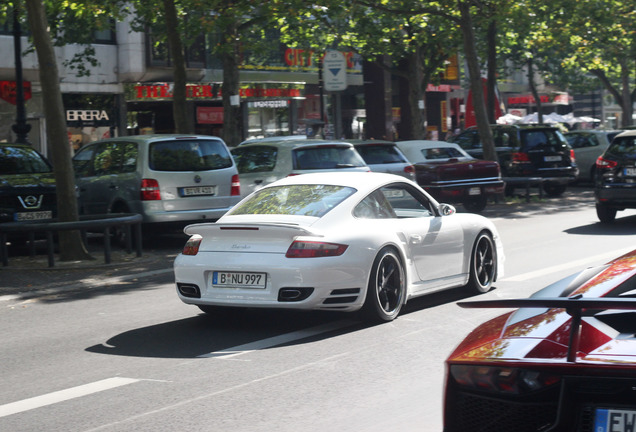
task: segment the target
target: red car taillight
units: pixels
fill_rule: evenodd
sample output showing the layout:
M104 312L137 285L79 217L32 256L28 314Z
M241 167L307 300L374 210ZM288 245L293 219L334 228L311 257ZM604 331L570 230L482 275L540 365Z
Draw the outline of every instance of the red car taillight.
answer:
M570 158L572 163L574 163L576 160L575 153L573 149L570 149Z
M231 181L231 196L240 196L240 184L239 175L233 175Z
M545 388L560 382L560 376L532 370L518 368L489 366L467 365L452 365L450 368L451 375L458 385L478 390L510 394L521 394Z
M517 152L516 153L512 153L512 161L515 162L530 162L530 159L528 154L527 153Z
M596 160L596 166L599 168L613 168L617 166L619 164L615 161L606 159L601 156Z
M197 255L202 238L200 235L194 235L189 238L184 247L182 251L183 255L190 255L192 256Z
M286 257L289 258L302 258L325 257L341 256L349 246L340 244L321 242L294 241L287 250Z
M141 196L140 198L142 201L161 200L160 190L159 185L157 180L153 179L142 179L141 186Z

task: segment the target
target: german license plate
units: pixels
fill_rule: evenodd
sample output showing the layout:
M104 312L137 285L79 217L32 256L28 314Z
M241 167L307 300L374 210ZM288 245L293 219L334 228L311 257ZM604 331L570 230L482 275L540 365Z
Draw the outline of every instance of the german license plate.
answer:
M215 186L197 186L195 187L186 187L182 188L182 196L190 196L211 195L215 194Z
M560 162L562 159L562 157L558 155L556 156L544 156L544 161L547 162Z
M15 220L18 221L43 220L50 219L52 218L52 211L35 211L33 212L19 212L15 214Z
M266 273L237 272L215 271L213 272L212 285L214 287L229 288L240 288L263 289L266 287Z
M628 410L606 409L598 408L596 411L594 432L621 432L636 431L636 410Z
M471 187L473 188L469 188L468 193L471 196L480 195L481 193L481 188L477 187Z
M636 176L636 168L632 167L626 167L628 168L624 168L624 175L627 176Z

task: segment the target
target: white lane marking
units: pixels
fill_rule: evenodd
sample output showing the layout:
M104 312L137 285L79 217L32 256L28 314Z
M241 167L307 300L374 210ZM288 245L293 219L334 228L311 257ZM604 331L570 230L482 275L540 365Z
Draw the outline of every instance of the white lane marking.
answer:
M341 320L335 322L309 328L280 335L233 347L222 350L209 353L198 356L198 358L222 358L227 359L251 352L294 341L320 334L354 325L357 321L345 320Z
M0 405L0 417L3 417L22 412L85 396L95 393L119 387L140 381L139 379L126 378L120 377L114 377L91 383L27 399L3 405Z
M523 273L515 276L505 277L500 281L515 281L513 282L523 281L573 268L583 270L584 266L597 265L601 265L614 258L620 257L624 254L633 250L633 248L630 248L623 251L614 251L596 255L565 263L529 272Z

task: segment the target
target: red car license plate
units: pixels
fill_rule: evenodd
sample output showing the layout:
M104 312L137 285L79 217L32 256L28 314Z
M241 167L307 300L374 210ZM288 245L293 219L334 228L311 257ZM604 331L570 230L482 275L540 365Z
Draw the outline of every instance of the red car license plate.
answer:
M636 430L636 410L623 410L598 408L596 411L594 432L627 432Z

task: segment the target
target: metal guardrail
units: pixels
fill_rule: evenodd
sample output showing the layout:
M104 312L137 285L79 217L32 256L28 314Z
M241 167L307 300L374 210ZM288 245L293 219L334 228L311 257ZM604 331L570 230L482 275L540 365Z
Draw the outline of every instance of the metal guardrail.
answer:
M0 258L3 266L8 266L8 254L7 241L10 233L25 233L29 236L32 258L35 253L34 239L36 233L45 233L49 268L55 266L54 242L53 234L62 231L80 231L85 245L87 241L87 230L101 230L104 234L104 260L108 265L111 261L111 227L120 226L125 230L126 246L126 251L132 254L133 245L132 228L134 228L134 243L137 257L142 256L142 243L141 226L142 218L140 214L114 213L100 215L80 216L79 221L69 222L48 221L44 222L33 221L0 223Z

